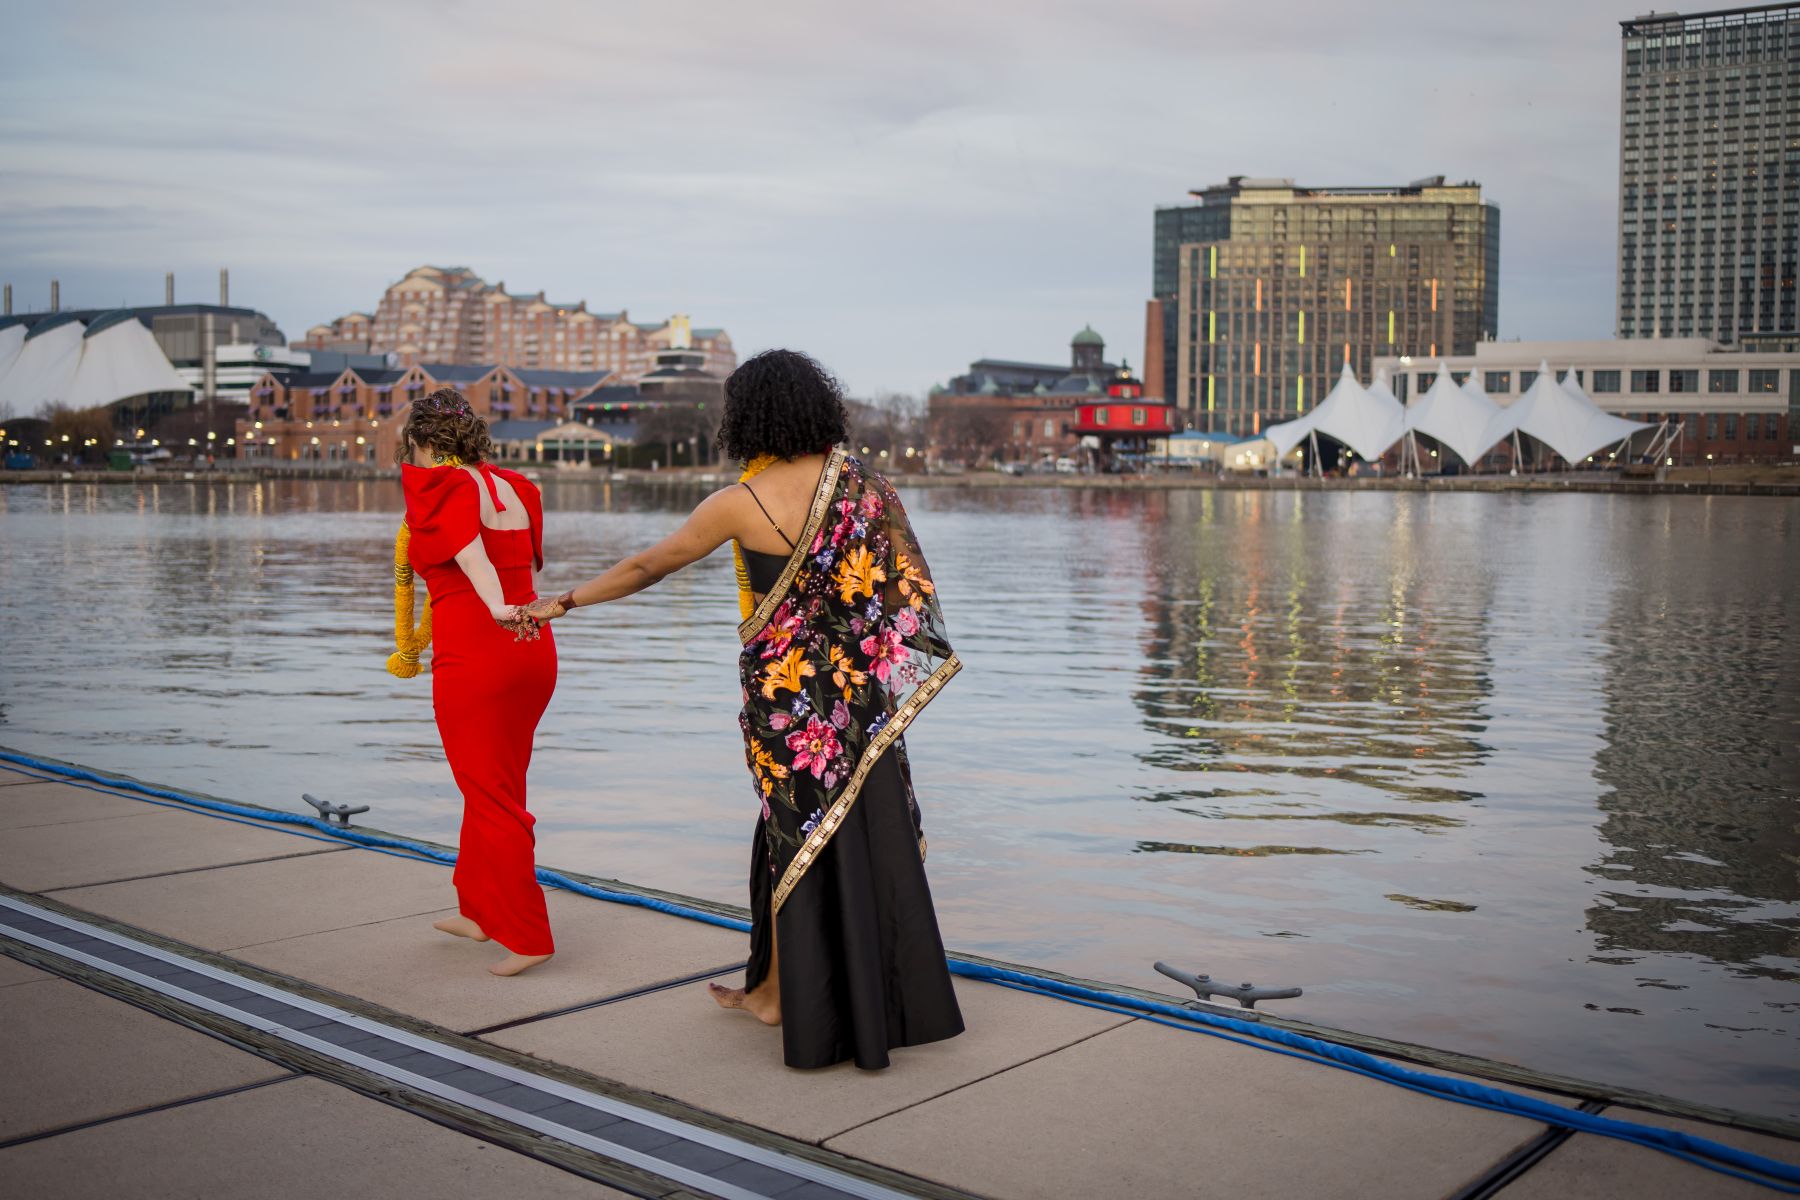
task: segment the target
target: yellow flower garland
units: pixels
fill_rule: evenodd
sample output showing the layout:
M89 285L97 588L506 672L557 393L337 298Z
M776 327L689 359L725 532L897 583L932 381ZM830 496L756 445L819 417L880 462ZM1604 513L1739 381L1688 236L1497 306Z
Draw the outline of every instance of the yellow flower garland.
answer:
M432 642L431 606L429 596L416 628L413 622L415 602L415 575L409 558L410 528L402 521L396 537L394 555L394 595L396 652L388 657L386 666L390 673L401 678L414 678L421 672L420 655ZM437 465L459 467L463 464L456 455L438 457Z
M733 551L739 595L741 619L747 620L754 614L755 606L750 579L740 543L734 541ZM781 459L771 454L765 454L749 462L740 476L739 483L747 482Z
M431 606L429 596L416 630L413 623L415 593L414 572L409 560L410 528L403 522L399 528L394 549L394 581L395 639L397 650L386 660L389 673L401 678L415 678L421 671L420 658L422 651L430 645L432 636Z

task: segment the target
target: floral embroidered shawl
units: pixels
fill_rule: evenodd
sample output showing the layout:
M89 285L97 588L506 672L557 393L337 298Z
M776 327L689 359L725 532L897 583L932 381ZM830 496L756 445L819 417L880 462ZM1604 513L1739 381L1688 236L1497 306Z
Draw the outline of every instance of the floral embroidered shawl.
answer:
M836 450L827 461L800 538L779 581L740 628L740 667L745 701L740 723L745 736L747 761L761 801L775 912L842 824L876 761L890 749L903 754L902 733L961 665L947 641L935 588L898 497L886 479L867 470L858 459Z

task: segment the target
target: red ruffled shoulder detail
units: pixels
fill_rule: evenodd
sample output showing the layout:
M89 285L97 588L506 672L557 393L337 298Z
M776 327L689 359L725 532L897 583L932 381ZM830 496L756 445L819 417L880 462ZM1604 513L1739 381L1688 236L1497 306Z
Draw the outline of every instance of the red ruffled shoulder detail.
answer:
M543 570L543 518L541 492L531 480L515 471L499 467L489 467L492 473L509 483L525 507L529 518L534 564L537 570Z
M448 562L480 535L481 502L477 483L464 469L449 466L426 468L402 464L401 475L406 505L406 523L411 531L410 556L415 564L436 564Z

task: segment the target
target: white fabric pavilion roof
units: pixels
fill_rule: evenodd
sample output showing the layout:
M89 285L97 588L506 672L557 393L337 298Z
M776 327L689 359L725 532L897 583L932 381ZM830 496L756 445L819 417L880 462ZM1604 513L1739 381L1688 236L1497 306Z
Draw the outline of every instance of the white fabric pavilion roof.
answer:
M1384 374L1379 374L1369 389L1361 388L1347 363L1336 385L1313 413L1313 429L1345 445L1365 460L1376 460L1399 440L1405 431L1404 410L1387 386Z
M1501 409L1478 388L1457 385L1446 366L1440 363L1437 377L1430 389L1411 403L1406 410L1406 428L1430 437L1455 453L1467 464L1472 466L1506 435L1491 436L1489 431Z
M0 378L4 377L12 363L22 349L26 331L22 323L0 329Z
M191 392L193 387L178 375L147 328L134 317L121 314L96 320L90 328L75 320L46 321L25 336L15 355L7 356L8 335L20 325L0 331L0 403L18 411L35 411L47 404L58 403L78 408L93 407L148 393Z
M47 403L66 403L69 387L82 355L85 327L78 321L69 320L36 329L26 338L21 349L0 381L0 403L17 412L34 412Z
M1558 382L1546 363L1541 363L1537 377L1524 395L1500 412L1506 427L1502 435L1514 430L1537 439L1571 464L1581 463L1590 455L1639 431L1654 428L1651 424L1631 421L1603 412L1577 388L1573 392Z

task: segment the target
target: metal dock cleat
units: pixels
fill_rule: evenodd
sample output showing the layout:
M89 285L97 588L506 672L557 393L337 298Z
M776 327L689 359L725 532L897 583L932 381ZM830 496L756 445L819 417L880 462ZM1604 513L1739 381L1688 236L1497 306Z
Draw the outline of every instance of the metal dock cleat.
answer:
M1237 1001L1239 1007L1248 1013L1234 1013L1241 1019L1258 1019L1253 1011L1256 1001L1295 998L1302 995L1302 988L1285 988L1259 987L1247 981L1235 986L1214 981L1209 975L1190 973L1158 960L1153 966L1156 971L1193 989L1198 997L1197 1001L1189 1002L1189 1007L1198 1007L1203 1004L1212 1007L1225 1007L1212 1000L1212 996L1226 996Z
M337 817L341 826L348 827L350 816L369 811L370 805L353 806L342 804L335 804L320 800L310 794L303 793L301 798L319 812L320 818L328 822L333 817Z

